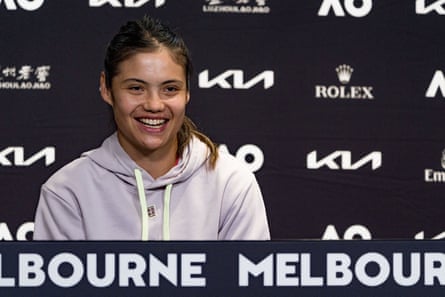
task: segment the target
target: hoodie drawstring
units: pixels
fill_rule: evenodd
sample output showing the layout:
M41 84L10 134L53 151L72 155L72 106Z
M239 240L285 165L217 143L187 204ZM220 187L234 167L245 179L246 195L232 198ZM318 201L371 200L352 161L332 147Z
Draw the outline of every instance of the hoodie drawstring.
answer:
M164 201L163 222L163 240L170 240L170 198L171 194L172 184L168 184L165 189L164 196Z
M137 168L134 171L137 187L139 200L141 211L142 218L141 219L141 237L142 241L148 241L149 237L149 221L147 205L141 170ZM164 196L163 222L163 240L170 240L170 200L171 196L172 184L168 184L165 189Z
M142 175L140 170L135 168L134 172L136 180L138 193L139 200L141 211L142 218L141 221L142 228L141 229L141 240L144 241L148 241L149 230L148 229L148 215L146 199L144 186L143 185Z

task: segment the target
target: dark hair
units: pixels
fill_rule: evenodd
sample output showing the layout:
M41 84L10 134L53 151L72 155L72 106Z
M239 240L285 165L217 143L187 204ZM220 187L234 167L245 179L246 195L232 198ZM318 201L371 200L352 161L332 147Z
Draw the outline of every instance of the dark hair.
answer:
M110 42L107 48L104 63L105 82L107 88L111 89L112 78L118 74L118 68L119 64L133 55L140 52L153 52L157 50L161 47L167 48L170 52L172 57L178 64L182 66L185 72L187 90L190 90L190 79L192 72L192 65L189 52L183 40L180 36L159 20L145 15L141 20L130 21L121 27L119 31ZM194 135L208 146L210 152L208 161L211 168L214 168L218 157L218 151L216 145L204 134L199 132L195 124L186 116L182 125L177 135L178 141L178 149L177 154L181 156L182 152Z

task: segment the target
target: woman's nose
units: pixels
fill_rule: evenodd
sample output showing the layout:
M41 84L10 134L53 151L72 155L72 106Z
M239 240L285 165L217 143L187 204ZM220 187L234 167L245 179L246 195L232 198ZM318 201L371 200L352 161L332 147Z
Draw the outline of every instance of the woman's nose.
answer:
M157 92L151 92L145 97L143 105L144 109L144 110L152 112L158 112L163 110L164 106L164 104L162 100Z

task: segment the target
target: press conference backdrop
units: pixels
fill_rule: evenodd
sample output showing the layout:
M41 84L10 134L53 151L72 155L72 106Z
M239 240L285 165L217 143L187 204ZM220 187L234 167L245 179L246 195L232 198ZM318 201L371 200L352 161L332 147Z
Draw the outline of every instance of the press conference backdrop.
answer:
M315 239L372 238L435 239L445 238L445 131L444 127L445 103L445 2L441 0L190 0L2 0L0 4L0 181L0 239L5 240L26 240L32 237L33 219L41 185L52 173L85 151L97 147L112 131L110 111L99 95L98 84L106 44L124 22L148 14L161 18L182 34L191 50L194 67L188 113L202 130L228 151L247 164L262 186L273 239Z

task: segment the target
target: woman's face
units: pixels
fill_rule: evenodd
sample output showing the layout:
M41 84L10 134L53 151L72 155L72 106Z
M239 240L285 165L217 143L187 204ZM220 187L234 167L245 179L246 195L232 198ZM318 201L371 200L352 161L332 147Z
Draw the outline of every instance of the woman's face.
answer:
M101 77L101 93L104 100L112 106L117 127L119 141L126 152L134 159L149 155L160 157L176 154L178 144L176 136L184 120L185 114L185 107L189 100L189 93L187 88L184 68L173 60L168 49L162 47L155 52L137 53L119 64L117 75L112 78L111 89L106 89L104 73Z

